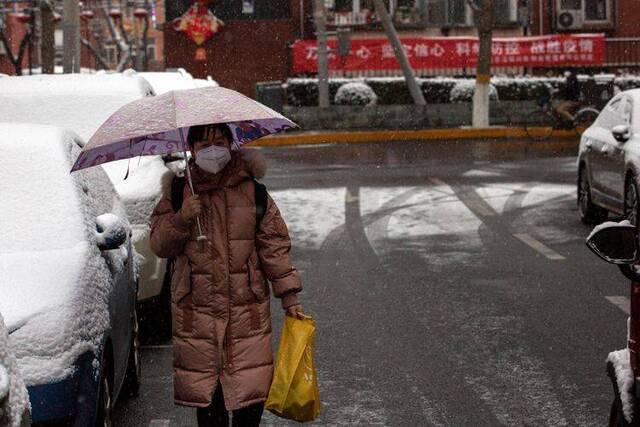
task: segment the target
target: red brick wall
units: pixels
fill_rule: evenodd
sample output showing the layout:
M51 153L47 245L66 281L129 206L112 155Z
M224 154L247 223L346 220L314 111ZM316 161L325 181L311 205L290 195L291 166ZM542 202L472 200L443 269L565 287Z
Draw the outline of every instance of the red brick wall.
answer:
M26 26L16 20L14 14L9 14L8 16L6 28L4 30L5 37L7 38L11 46L11 50L14 56L18 56L19 45L23 38L26 31ZM11 75L15 74L15 68L5 55L0 55L0 73L11 74ZM25 69L28 67L28 48L26 46L22 64L23 64L22 68Z
M194 61L197 45L183 34L175 32L168 22L165 28L165 58L167 68L183 67L196 77L203 78L209 75L223 86L235 89L249 96L255 96L255 84L260 81L283 80L288 76L289 64L289 44L299 37L300 27L300 19L299 0L290 0L291 18L279 20L245 20L225 21L224 30L201 46L208 52L206 62Z

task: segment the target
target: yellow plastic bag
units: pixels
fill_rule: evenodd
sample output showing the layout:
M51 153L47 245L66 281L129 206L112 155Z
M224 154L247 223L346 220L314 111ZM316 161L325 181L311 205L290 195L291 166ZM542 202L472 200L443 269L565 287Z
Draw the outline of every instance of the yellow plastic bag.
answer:
M280 417L301 422L312 421L320 414L320 399L314 359L315 322L310 316L302 320L285 315L283 330L281 335L273 380L265 407L270 411Z

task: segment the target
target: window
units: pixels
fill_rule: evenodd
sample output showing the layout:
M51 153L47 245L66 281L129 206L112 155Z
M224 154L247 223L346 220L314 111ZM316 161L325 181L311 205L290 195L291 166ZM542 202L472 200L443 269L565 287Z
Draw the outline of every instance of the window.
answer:
M556 0L557 9L556 14L568 11L582 12L582 20L587 27L591 25L612 25L613 23L614 0Z
M372 0L325 0L325 5L327 12L329 23L338 26L343 25L347 26L369 24L376 22L375 7ZM417 25L422 24L422 0L383 0L386 6L395 23L399 25Z
M584 0L584 15L586 21L609 21L609 16L608 9L609 11L608 2L609 0Z
M108 63L109 64L113 66L117 64L117 51L115 45L109 44L104 47L106 59Z
M155 60L156 58L156 48L155 44L148 44L147 47L147 58L150 60Z
M243 0L242 5L242 13L250 15L254 13L255 10L254 5L255 7L254 0Z
M466 0L427 0L427 4L426 11L428 24L435 26L456 25L470 25L471 11L466 2Z
M285 19L290 17L290 13L289 0L217 0L209 6L213 13L219 18L223 20L258 19ZM185 13L194 2L191 0L173 0L165 2L167 23Z
M559 5L559 9L581 10L582 6L582 0L560 0Z
M509 24L518 23L518 5L517 0L495 0L495 13L494 17L497 24L503 24L501 25Z

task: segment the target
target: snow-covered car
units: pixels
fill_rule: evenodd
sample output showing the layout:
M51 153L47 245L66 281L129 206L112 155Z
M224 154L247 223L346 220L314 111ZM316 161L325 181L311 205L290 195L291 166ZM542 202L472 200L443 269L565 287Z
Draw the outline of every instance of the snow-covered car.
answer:
M9 347L8 340L8 332L1 314L0 315L0 426L19 427L30 425L30 405L27 390L12 351Z
M109 116L122 106L137 99L155 94L149 83L133 70L122 73L83 75L78 74L11 77L0 79L0 120L6 121L45 124L71 129L87 141ZM153 208L161 197L163 177L171 173L161 156L150 156L138 159L120 161L103 165L126 207L129 220L132 225L134 243L140 283L138 297L155 317L149 323L170 329L168 290L165 284L166 261L152 253L149 246L149 219Z
M136 284L130 228L126 218L126 210L106 173L100 168L92 168L71 174L70 170L84 144L77 135L68 130L47 126L28 124L0 123L0 150L3 155L3 166L0 170L0 219L0 309L9 332L9 343L28 389L34 423L55 422L59 425L92 426L109 418L114 401L124 393L135 395L140 384L140 366L136 311Z
M592 125L584 131L581 137L578 161L578 203L580 219L585 223L598 223L604 221L610 212L626 216L632 223L637 224L640 208L639 198L640 160L640 136L637 131L640 127L640 90L636 89L620 93L610 100Z
M157 96L167 92L174 90L190 89L202 87L216 87L220 85L209 77L206 79L195 79L192 75L182 68L180 68L176 71L154 72L142 72L138 74L149 82Z

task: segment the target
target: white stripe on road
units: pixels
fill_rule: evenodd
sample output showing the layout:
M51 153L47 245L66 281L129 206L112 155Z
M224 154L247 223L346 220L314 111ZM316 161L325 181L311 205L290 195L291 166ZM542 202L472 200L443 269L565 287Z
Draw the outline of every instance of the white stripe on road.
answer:
M149 424L149 427L162 427L169 426L170 424L170 420L164 419L153 419L155 420L151 420Z
M630 314L630 299L624 296L606 296L605 298L610 302L616 306L621 310L628 315Z
M550 260L563 260L566 258L552 249L548 247L528 234L514 234L514 237L521 241Z

